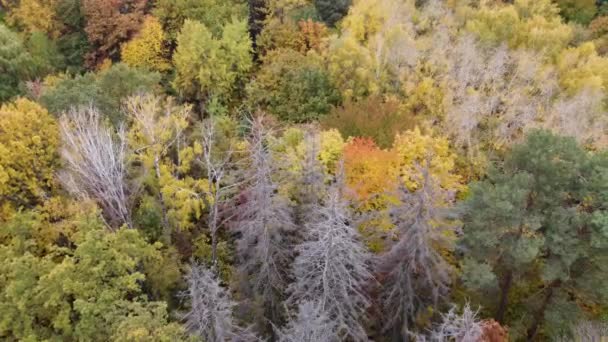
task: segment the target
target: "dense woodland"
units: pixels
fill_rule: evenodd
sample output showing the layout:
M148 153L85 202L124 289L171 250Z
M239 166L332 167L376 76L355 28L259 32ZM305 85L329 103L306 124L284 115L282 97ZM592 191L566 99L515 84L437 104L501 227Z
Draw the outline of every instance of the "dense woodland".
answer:
M597 341L608 333L608 0L0 0L0 341L278 341L282 342L393 341Z

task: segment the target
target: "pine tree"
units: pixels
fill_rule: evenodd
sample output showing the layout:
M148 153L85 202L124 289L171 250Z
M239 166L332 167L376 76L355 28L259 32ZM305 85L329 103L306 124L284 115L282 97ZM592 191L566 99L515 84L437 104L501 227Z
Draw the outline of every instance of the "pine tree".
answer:
M463 267L464 284L487 299L485 306L495 310L495 318L502 323L526 325L519 328L527 331L529 340L535 338L541 328L549 336L557 336L566 328L567 322L582 314L581 304L589 305L605 302L608 293L602 285L602 278L607 270L605 259L608 252L608 236L605 232L608 225L608 214L605 209L608 171L608 156L604 153L591 154L585 151L571 138L559 137L545 131L536 131L528 136L524 144L514 147L503 164L494 166L487 179L471 186L471 194L463 206L464 235L459 243L466 258ZM508 310L515 305L521 309L515 312ZM517 298L512 293L519 291ZM531 318L520 321L524 316ZM526 290L535 287L535 291Z

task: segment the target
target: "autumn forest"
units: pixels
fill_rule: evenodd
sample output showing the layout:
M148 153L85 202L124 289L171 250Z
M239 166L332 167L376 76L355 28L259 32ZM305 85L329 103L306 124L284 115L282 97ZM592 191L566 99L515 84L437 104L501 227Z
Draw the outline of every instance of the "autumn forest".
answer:
M600 341L608 337L608 0L0 0L0 341L235 342L415 342Z

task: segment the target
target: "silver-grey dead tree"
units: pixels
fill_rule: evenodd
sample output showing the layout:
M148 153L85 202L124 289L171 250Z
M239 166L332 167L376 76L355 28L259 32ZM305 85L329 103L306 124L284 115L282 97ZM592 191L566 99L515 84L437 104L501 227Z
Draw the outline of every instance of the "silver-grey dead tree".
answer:
M427 335L413 335L416 341L425 342L444 342L448 341L461 342L477 342L481 341L484 333L482 321L477 318L477 312L473 311L467 303L460 314L454 306L446 314L442 314L442 320L439 324L435 325Z
M308 301L317 301L321 308L337 326L337 331L342 340L367 341L368 337L362 323L365 318L365 312L370 303L365 287L374 279L369 270L370 255L363 243L356 228L352 226L352 219L348 201L343 197L344 187L340 175L337 182L331 186L321 204L316 207L317 214L305 225L306 241L295 247L298 254L293 265L293 270L295 281L290 287L290 297L287 303L294 305Z
M229 293L220 284L214 272L202 265L193 264L190 272L186 279L188 287L186 292L186 296L190 301L190 308L184 318L187 329L192 333L202 338L205 342L246 341L255 341L259 340L252 333L238 325L233 318L232 310L237 304L230 299Z
M340 341L336 324L322 308L318 302L304 302L299 305L297 313L282 330L277 332L279 342L336 342Z
M325 193L325 188L326 173L319 159L320 147L321 144L319 135L315 128L310 127L305 131L304 142L305 154L300 163L298 172L294 179L295 189L295 195L297 202L296 214L298 223L302 224L311 219L316 213L315 209L319 204Z
M63 143L61 154L66 167L60 175L60 179L66 188L75 195L93 199L99 204L110 226L116 228L123 224L131 225L131 215L129 203L129 193L127 186L126 158L128 153L124 127L119 127L117 131L102 122L101 113L95 107L83 107L72 109L61 117L60 126Z
M253 292L255 299L261 303L265 318L277 325L280 319L282 308L281 303L284 298L289 276L289 265L293 257L293 250L290 238L296 227L294 223L293 211L287 198L281 194L279 190L281 179L277 165L267 145L270 133L265 126L263 115L250 121L251 132L248 141L249 163L244 172L244 185L242 193L242 202L237 209L235 228L240 234L237 244L237 250L239 258L239 271Z
M447 194L434 181L427 167L421 168L420 187L415 191L410 191L402 184L397 192L399 203L390 208L390 216L394 224L398 240L386 253L377 257L377 268L382 280L380 298L383 314L384 330L400 336L403 340L407 340L410 333L410 326L419 312L430 305L435 306L445 297L450 288L450 267L441 254L441 249L450 250L452 243L446 232L454 228L445 221L445 205L448 200Z

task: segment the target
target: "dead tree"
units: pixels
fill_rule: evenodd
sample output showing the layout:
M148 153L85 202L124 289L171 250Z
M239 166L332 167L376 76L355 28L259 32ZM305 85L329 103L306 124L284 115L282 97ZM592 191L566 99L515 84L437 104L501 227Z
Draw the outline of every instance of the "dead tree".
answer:
M115 132L110 126L103 123L99 111L93 107L83 107L76 109L74 108L60 118L60 126L63 142L61 155L65 163L65 168L60 176L61 181L68 190L78 196L90 198L96 201L102 209L104 216L111 227L115 228L125 224L131 227L131 215L129 203L129 192L126 184L127 180L126 159L128 154L125 131L121 125Z

